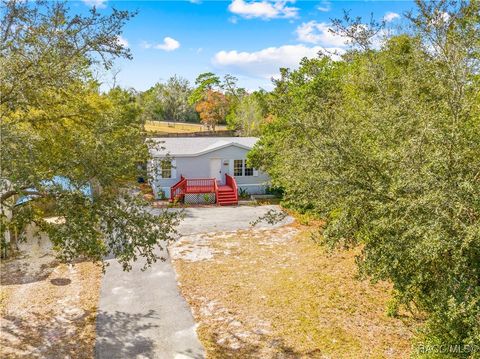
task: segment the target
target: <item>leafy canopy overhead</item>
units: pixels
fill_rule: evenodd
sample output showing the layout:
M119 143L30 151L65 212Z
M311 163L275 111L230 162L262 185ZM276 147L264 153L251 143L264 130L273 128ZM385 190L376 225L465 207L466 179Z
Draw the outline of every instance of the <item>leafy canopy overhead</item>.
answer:
M92 78L91 65L109 68L117 57L130 58L130 52L118 42L123 25L134 15L128 12L114 10L108 15L101 15L93 8L87 16L71 15L67 3L7 1L3 3L0 33L0 80L1 154L2 162L0 172L1 232L10 231L14 246L17 233L21 235L24 226L32 221L49 234L61 258L70 261L80 257L98 261L112 253L126 270L138 256L145 257L147 265L157 259L154 250L163 240L171 239L178 219L177 215L165 212L158 216L154 216L145 211L145 203L135 195L129 183L144 174L141 169L148 156L139 109L133 93L116 88L105 94L99 93L99 84ZM45 216L58 216L64 220L53 223L45 221ZM68 186L51 181L62 177ZM19 205L18 199L26 196L29 200ZM92 188L92 197L84 190L86 186Z

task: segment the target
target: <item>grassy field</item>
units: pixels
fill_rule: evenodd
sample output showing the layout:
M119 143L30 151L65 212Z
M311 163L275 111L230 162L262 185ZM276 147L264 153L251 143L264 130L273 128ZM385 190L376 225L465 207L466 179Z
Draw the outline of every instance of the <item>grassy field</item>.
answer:
M386 283L373 284L356 279L355 251L330 253L311 239L308 227L295 225L272 230L252 230L229 233L206 234L187 237L176 244L174 264L178 274L182 292L193 309L195 320L199 323L198 332L209 358L403 358L410 356L410 342L415 325L408 317L396 319L386 316L385 310L390 297L391 286Z
M157 121L147 121L145 128L146 132L165 133L183 133L200 132L207 131L207 127L203 126L202 124L186 123L181 123ZM216 130L225 130L228 128L223 125L216 126Z

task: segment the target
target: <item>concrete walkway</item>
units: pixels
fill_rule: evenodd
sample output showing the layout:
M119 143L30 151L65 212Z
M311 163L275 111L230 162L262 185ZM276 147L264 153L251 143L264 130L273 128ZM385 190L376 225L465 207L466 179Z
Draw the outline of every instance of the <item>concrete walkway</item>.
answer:
M95 353L96 358L114 359L121 358L158 358L163 359L204 358L204 350L196 335L195 324L190 309L178 290L174 271L169 260L155 263L152 267L142 272L142 262L135 263L131 272L124 272L119 264L114 260L109 260L110 264L102 280L99 307ZM265 213L270 209L278 209L277 205L256 207L242 206L233 207L189 208L185 210L185 218L180 225L179 232L183 235L206 232L229 231L250 228L249 223ZM286 218L279 226L291 221L291 218ZM152 209L152 213L160 213L159 209ZM261 223L259 227L273 227Z

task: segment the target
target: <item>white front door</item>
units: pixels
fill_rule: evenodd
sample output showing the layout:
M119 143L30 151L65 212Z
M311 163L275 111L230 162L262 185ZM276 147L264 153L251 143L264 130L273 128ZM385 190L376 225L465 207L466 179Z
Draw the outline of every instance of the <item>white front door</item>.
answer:
M223 176L222 175L221 170L221 166L222 164L221 159L217 158L213 158L211 159L210 160L210 178L214 178L220 181L222 181Z

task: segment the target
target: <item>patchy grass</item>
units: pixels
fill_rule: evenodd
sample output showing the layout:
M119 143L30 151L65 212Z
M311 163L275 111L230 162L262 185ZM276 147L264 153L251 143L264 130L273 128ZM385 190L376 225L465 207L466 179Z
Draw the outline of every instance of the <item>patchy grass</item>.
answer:
M254 202L258 205L280 205L281 201L281 199L279 198L271 198L267 199L258 199Z
M198 333L210 358L245 357L280 358L403 358L409 356L412 324L385 316L385 311L391 288L386 282L375 285L356 279L355 252L349 251L330 253L310 239L308 229L301 226L290 226L271 230L252 230L229 233L194 235L182 238L171 250L182 292L193 309L195 318L199 324Z
M162 133L185 133L206 131L206 127L201 124L187 123L170 122L156 121L147 121L145 125L145 129L147 132ZM221 125L217 125L216 128L218 130L226 130L228 127Z
M5 358L92 358L94 354L95 332L95 323L99 292L101 268L91 263L82 262L72 266L57 263L50 251L32 247L18 257L3 262L0 269L2 274L0 292L0 357Z

